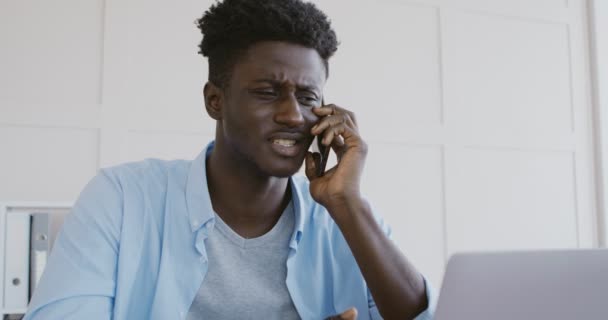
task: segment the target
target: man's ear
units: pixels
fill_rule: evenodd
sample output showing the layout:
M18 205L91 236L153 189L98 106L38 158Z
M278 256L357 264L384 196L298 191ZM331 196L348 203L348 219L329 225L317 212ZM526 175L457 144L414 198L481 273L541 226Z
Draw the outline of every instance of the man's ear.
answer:
M205 105L207 112L212 119L217 120L221 120L222 116L222 109L224 98L222 89L221 89L209 81L205 84L204 89L204 97Z

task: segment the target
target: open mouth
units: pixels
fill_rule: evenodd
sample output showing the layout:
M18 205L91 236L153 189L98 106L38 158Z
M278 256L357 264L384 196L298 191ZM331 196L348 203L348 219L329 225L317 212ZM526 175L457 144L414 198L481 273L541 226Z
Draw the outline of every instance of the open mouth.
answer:
M290 158L302 155L302 147L303 145L301 140L285 137L276 137L270 140L271 144L271 149L277 154L281 156Z
M275 144L285 147L291 147L295 145L296 144L296 140L290 139L275 139L272 141L274 145Z

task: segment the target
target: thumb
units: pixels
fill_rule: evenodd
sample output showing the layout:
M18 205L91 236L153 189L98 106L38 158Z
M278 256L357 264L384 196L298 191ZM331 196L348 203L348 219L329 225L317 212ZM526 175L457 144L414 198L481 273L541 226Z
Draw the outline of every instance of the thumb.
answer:
M317 172L317 166L318 162L315 158L315 154L308 151L305 157L305 173L310 182L311 181L318 177Z
M304 173L306 173L306 177L308 177L308 180L311 181L319 177L319 174L318 169L321 163L321 156L322 155L317 152L312 153L310 151L306 153L306 158L304 158L304 162L305 168Z

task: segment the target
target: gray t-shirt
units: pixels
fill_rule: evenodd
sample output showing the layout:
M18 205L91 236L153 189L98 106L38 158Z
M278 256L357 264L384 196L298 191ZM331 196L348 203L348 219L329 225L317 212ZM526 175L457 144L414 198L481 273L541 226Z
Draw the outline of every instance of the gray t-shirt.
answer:
M274 227L267 233L257 238L245 239L232 230L229 226L216 215L215 226L206 242L209 265L208 271L188 313L187 320L204 319L300 319L291 298L286 285L286 277L287 273L286 262L289 251L289 242L295 226L295 213L291 202L283 213Z

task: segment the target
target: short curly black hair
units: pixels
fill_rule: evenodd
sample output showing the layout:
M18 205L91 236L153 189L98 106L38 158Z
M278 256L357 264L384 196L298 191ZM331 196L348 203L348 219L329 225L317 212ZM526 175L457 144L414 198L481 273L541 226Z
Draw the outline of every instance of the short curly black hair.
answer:
M263 41L282 41L301 45L316 50L324 61L326 73L328 75L328 61L337 49L338 43L336 35L327 16L313 4L299 0L226 0L214 3L196 22L204 37L199 45L199 53L208 58L209 70L209 81L224 89L229 81L232 69L236 61L253 44Z

